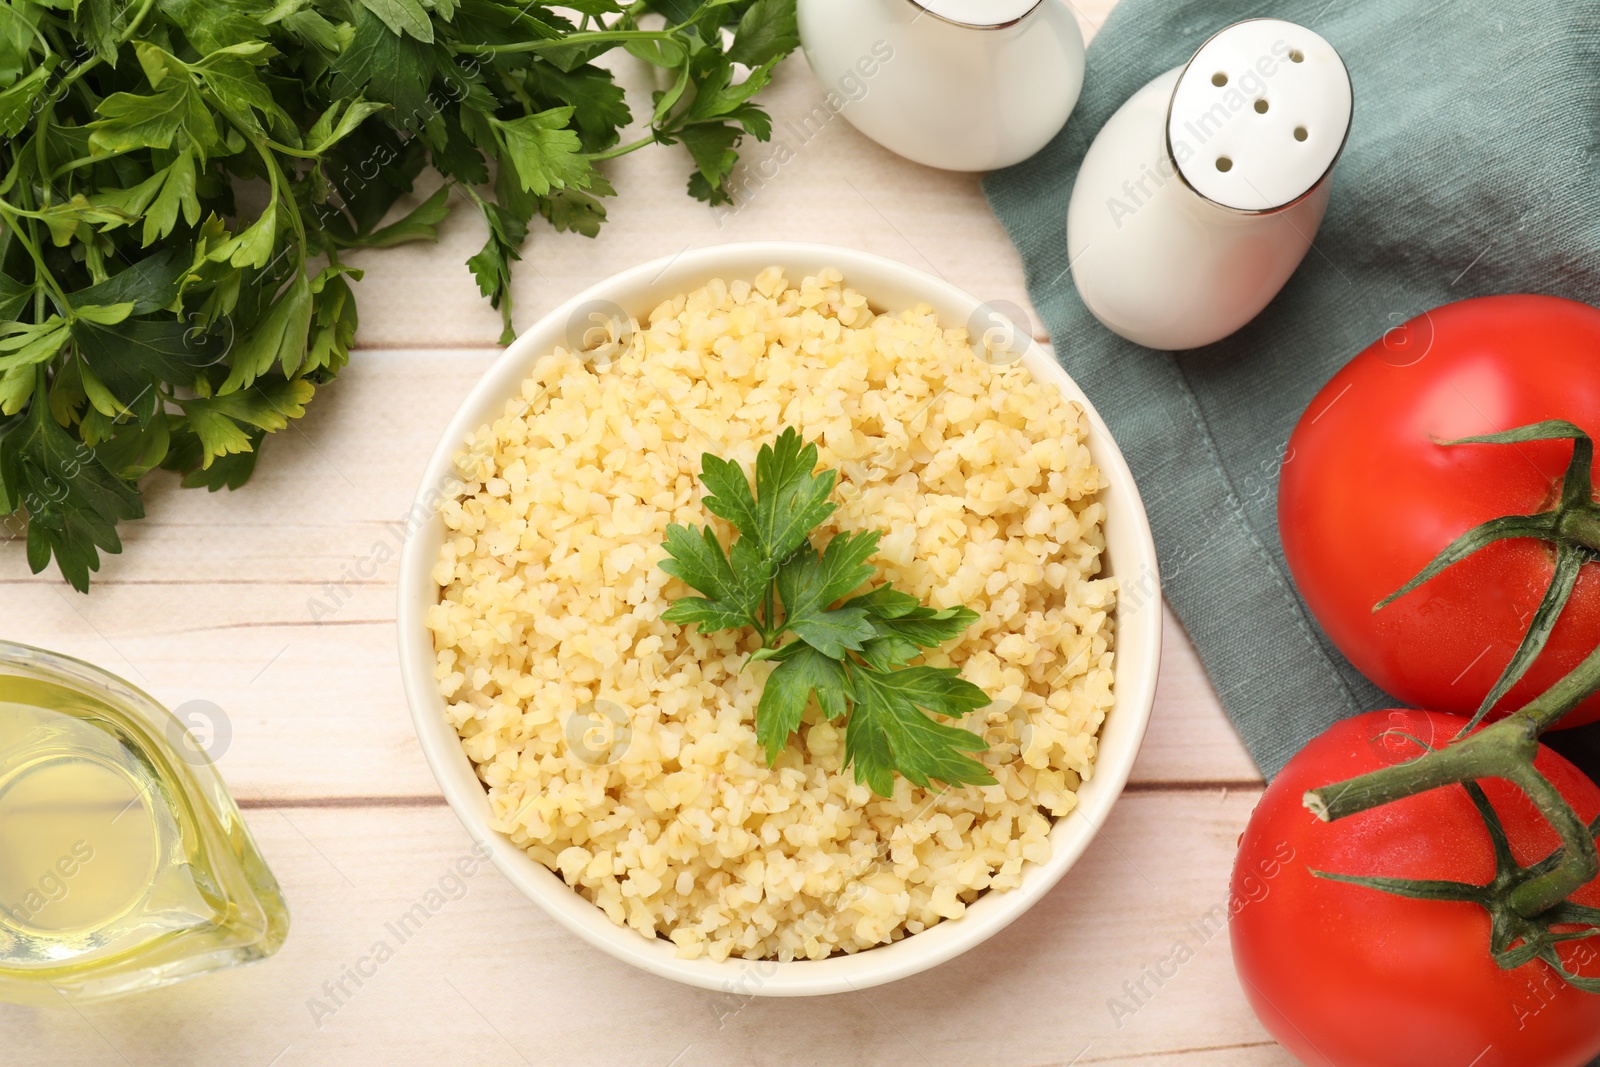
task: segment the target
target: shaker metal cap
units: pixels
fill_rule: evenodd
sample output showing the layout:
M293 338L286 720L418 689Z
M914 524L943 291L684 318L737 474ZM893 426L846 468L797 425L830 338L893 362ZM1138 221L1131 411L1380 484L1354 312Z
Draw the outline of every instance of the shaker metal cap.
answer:
M1255 19L1234 24L1214 35L1196 52L1174 87L1167 122L1168 147L1179 173L1194 190L1215 203L1242 211L1271 211L1291 204L1313 189L1330 170L1343 145L1350 126L1353 96L1349 74L1338 52L1321 36L1297 24L1277 19Z
M945 21L975 28L998 28L1020 21L1041 4L1044 0L909 0L913 5Z

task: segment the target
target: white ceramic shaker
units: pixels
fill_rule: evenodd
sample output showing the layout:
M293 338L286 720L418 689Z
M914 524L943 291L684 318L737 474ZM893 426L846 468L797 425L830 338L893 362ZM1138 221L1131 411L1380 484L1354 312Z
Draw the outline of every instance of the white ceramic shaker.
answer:
M895 153L926 165L950 170L981 171L1015 164L1037 152L1061 129L1078 99L1083 77L1085 45L1067 0L798 0L799 27L805 54L816 77L841 104L838 109L856 128Z
M1067 233L1071 271L1087 308L1111 330L1141 345L1164 350L1190 349L1217 341L1244 326L1277 294L1309 250L1328 203L1331 173L1349 131L1353 101L1350 77L1338 53L1324 38L1298 25L1277 19L1256 19L1233 24L1205 41L1186 66L1164 73L1136 93L1106 122L1085 157L1069 202Z

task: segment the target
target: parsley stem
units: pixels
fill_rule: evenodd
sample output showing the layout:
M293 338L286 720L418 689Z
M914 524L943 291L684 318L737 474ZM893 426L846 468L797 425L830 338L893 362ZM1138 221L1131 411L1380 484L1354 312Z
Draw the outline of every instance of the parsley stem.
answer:
M117 42L118 48L132 39L155 4L155 0L144 0L125 29L118 35ZM101 55L96 54L75 67L64 76L58 90L62 93L80 78L94 69L102 63Z
M296 204L283 193L289 184L265 138L251 134L248 130L240 129L245 135L267 167L271 196L271 202L267 210L277 210L279 200L286 200L285 209L296 238L296 244L303 262L307 253L307 240L303 220Z
M556 39L540 39L502 44L453 43L447 46L453 53L497 54L531 52L535 53L577 45L610 41L645 40L672 40L676 34L665 30L617 30L607 29L570 34Z
M18 215L35 216L33 212L22 211L0 201L0 221L9 227L28 252L38 270L39 279L50 292L64 312L70 314L70 307L65 294L58 284L35 244L29 236L27 227L19 223Z
M592 162L616 158L656 143L656 135L653 129L650 134L635 141L606 150L592 153L585 153L583 157Z
M80 157L56 167L51 174L52 181L60 178L69 172L86 166L90 166L137 151L144 150L143 146L111 150L98 155Z

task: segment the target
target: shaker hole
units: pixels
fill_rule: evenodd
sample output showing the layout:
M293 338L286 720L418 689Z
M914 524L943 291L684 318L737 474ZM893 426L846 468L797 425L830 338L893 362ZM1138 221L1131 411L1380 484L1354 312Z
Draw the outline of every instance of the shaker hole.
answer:
M1295 63L1300 63L1304 61L1304 53L1300 50L1296 48L1291 50L1288 54L1288 58Z
M1228 81L1228 75L1224 72L1218 71L1213 75L1211 80L1213 85L1218 87L1222 87L1226 85Z
M1254 106L1254 110L1260 114L1265 114L1269 109L1269 102L1264 98L1255 101Z
M1231 170L1233 166L1233 162L1230 157L1225 156L1217 157L1216 164L1216 168L1221 172L1227 172Z
M1307 141L1308 136L1308 131L1304 126L1299 126L1294 129L1293 134L1295 140L1301 142Z

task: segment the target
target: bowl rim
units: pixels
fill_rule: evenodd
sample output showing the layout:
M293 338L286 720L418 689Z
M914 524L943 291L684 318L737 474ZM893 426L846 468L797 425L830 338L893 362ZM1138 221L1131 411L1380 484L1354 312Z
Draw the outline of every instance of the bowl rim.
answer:
M971 322L980 311L1004 312L938 277L873 253L814 243L772 241L714 245L652 260L599 281L553 309L502 351L461 402L429 460L407 519L398 590L397 632L402 679L414 727L429 767L456 816L503 874L542 910L595 947L648 972L696 987L743 995L806 996L864 989L909 976L967 951L1014 921L1055 885L1093 840L1129 778L1152 712L1160 657L1163 607L1156 554L1148 520L1130 469L1095 408L1052 355L1025 329L1022 361L1036 378L1049 381L1082 406L1090 426L1089 444L1108 504L1101 575L1137 573L1146 596L1127 614L1119 592L1113 684L1114 702L1100 730L1094 773L1078 790L1078 807L1055 822L1049 836L1053 854L1044 864L1026 862L1019 887L982 896L960 916L888 944L820 960L679 959L670 941L645 938L630 927L616 925L596 906L491 826L487 794L448 719L434 677L434 648L423 619L439 595L431 574L443 536L437 508L467 437L500 414L539 360L551 352L577 312L598 302L623 307L642 322L661 299L699 287L713 278L753 277L766 266L778 265L792 282L825 266L834 268L875 306L928 303L943 323ZM1107 565L1114 541L1133 558Z

